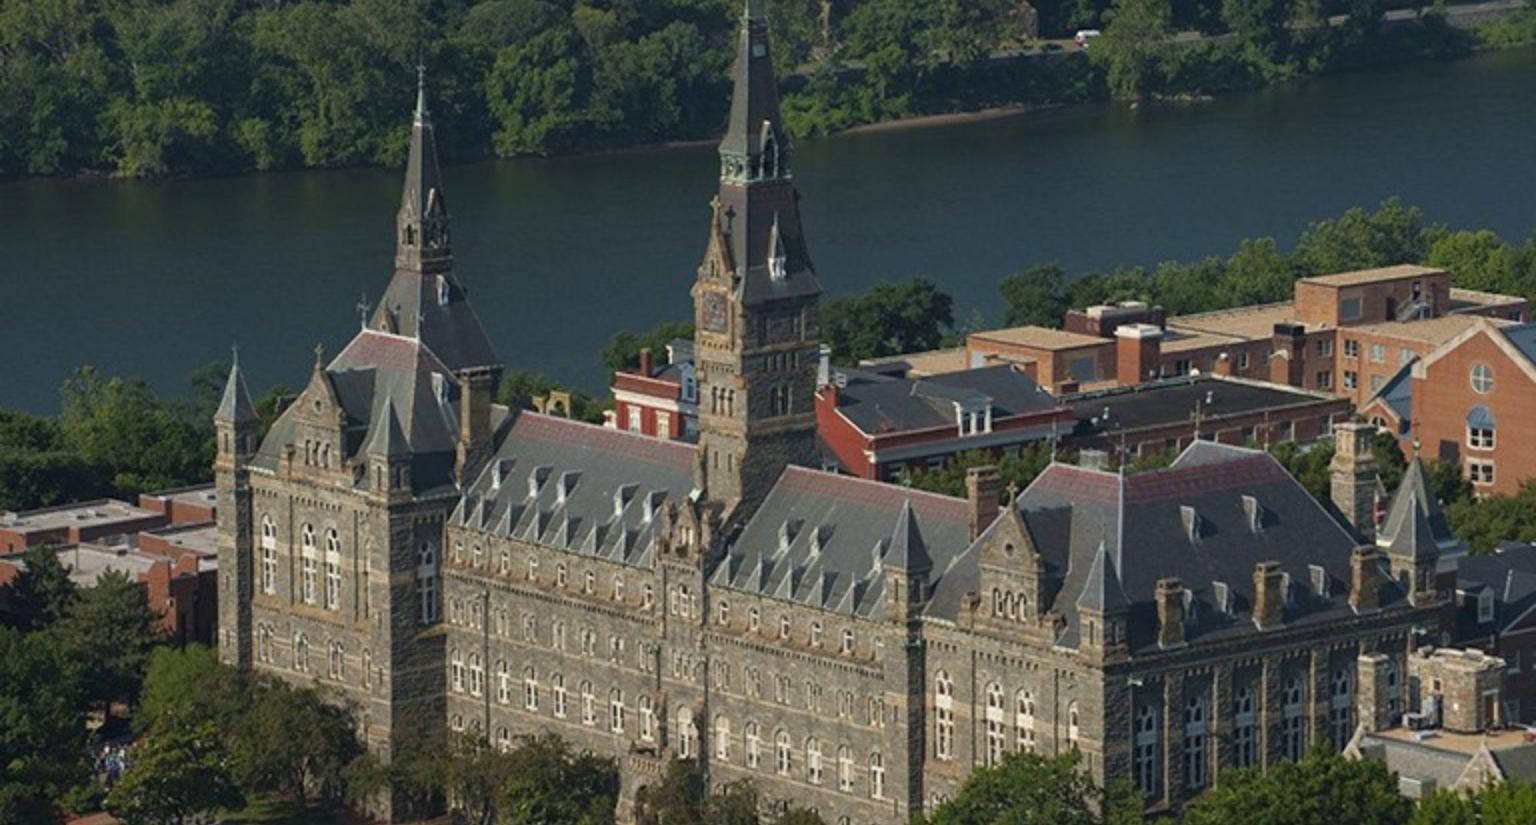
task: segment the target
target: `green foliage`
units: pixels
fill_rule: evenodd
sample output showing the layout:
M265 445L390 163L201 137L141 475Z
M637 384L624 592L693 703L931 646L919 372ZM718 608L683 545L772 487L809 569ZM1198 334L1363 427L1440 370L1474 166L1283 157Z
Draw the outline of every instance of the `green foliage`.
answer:
M65 565L59 559L57 546L40 545L27 548L23 555L25 568L6 588L10 591L4 595L10 604L14 623L20 630L29 631L51 627L70 613L77 598L76 588Z
M1090 55L1105 67L1109 89L1113 97L1135 100L1164 91L1166 54L1172 49L1171 5L1169 0L1117 0L1106 15L1109 23L1103 36L1094 45Z
M910 471L905 483L914 488L959 497L966 495L965 480L967 471L973 467L994 466L998 469L1000 480L1004 487L1015 486L1021 490L1049 465L1051 458L1051 447L1047 444L1028 444L1019 448L1017 455L1006 454L1000 457L984 450L969 450L950 456L940 468L919 467ZM1067 462L1074 460L1070 454L1060 454L1057 459Z
M635 333L625 330L615 332L601 351L599 356L602 364L612 371L631 370L638 366L640 351L646 348L651 350L654 364L661 365L666 357L668 343L677 338L691 342L694 334L694 324L688 321L665 321L642 333Z
M862 295L836 297L823 302L820 317L823 340L831 347L833 357L839 364L853 364L863 359L935 349L943 342L946 330L953 325L953 299L925 278L915 276L898 282L878 282Z
M503 825L598 825L611 820L619 791L618 767L612 760L588 752L578 753L556 735L545 735L522 740L519 745L507 754L496 797Z
M1495 495L1473 498L1470 493L1470 484L1460 477L1459 468L1452 462L1438 462L1448 466L1464 491L1458 497L1451 499L1445 510L1448 522L1456 536L1467 542L1472 553L1489 553L1501 541L1536 542L1536 480L1526 481L1514 495ZM1432 477L1431 482L1441 481Z
M194 418L191 405L179 400L160 400L144 381L104 377L92 367L83 367L62 388L63 410L59 421L65 441L84 460L110 469L115 489L127 495L210 478L213 449L211 420Z
M248 674L236 671L220 663L215 650L201 645L194 644L179 648L166 646L156 647L149 657L139 703L133 720L135 729L141 732L168 727L188 729L201 725L211 725L218 730L235 730L240 716L248 710L252 689Z
M1397 198L1389 198L1372 214L1357 207L1349 210L1339 218L1315 222L1301 235L1293 255L1300 270L1307 274L1323 274L1362 269L1392 264L1423 261L1428 253L1432 239L1444 230L1438 227L1425 227L1421 210L1403 205Z
M1065 312L1070 309L1069 282L1065 270L1057 264L1051 263L1033 267L1002 279L998 287L1005 304L1002 322L1005 326L1017 326L1030 325L1052 327L1060 325Z
M1184 825L1310 825L1327 822L1346 822L1355 825L1405 825L1413 811L1413 802L1398 795L1396 777L1379 759L1352 760L1318 747L1298 762L1281 761L1266 772L1239 770L1223 774L1222 782L1185 808Z
M230 748L234 777L245 792L277 792L304 806L310 801L312 793L322 801L335 802L346 798L348 770L364 753L355 733L357 726L350 711L312 689L300 689L274 678L256 683L248 710L240 716L239 731Z
M1485 786L1476 792L1464 794L1448 790L1441 790L1421 802L1408 825L1521 825L1536 821L1536 787L1527 780L1515 779Z
M506 372L498 397L498 402L514 409L536 410L534 399L548 396L551 392L565 391L571 394L571 405L570 416L575 419L595 423L603 423L603 413L610 405L610 401L598 401L578 390L571 390L542 374L527 370L514 370Z
M918 818L919 825L1131 825L1142 822L1142 800L1133 790L1118 782L1106 789L1098 787L1080 765L1081 757L1074 751L1057 757L1046 757L1030 753L1008 753L998 765L976 768L953 798L943 803L926 819Z
M636 821L641 825L754 825L758 823L759 795L754 785L745 779L731 782L711 792L707 786L704 772L695 761L671 761L660 783L643 789L636 802Z
M53 801L86 780L88 772L84 717L86 669L46 633L25 633L0 626L0 822L18 825L56 825L57 815Z
M243 795L230 777L218 730L210 723L187 727L175 725L159 727L137 744L132 764L113 787L105 802L106 810L126 825L179 825L200 821L201 817L215 810L238 808L246 804Z
M92 676L89 685L89 699L107 710L113 702L134 702L137 698L151 652L163 639L159 616L148 606L144 587L119 571L107 571L98 578L94 586L81 589L54 630L60 644L88 668Z

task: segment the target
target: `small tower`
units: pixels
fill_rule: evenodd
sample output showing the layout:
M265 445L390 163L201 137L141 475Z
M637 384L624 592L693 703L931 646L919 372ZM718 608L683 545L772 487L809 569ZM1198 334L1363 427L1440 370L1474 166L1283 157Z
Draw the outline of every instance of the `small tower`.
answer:
M382 413L375 417L363 449L366 461L367 487L371 496L385 503L409 500L412 494L411 463L411 451L395 410L392 399L386 398Z
M889 548L880 563L886 582L887 618L899 621L908 621L916 618L928 597L928 587L933 566L920 530L916 515L909 498L903 504Z
M1434 495L1421 460L1415 457L1408 465L1401 483L1392 500L1383 528L1375 540L1377 548L1385 552L1391 573L1416 607L1439 602L1441 586L1437 581L1437 567L1442 556L1457 558L1465 552L1464 546L1452 533Z
M1334 426L1335 453L1330 465L1331 487L1331 500L1340 513L1350 524L1359 538L1370 542L1375 537L1375 494L1379 470L1371 447L1375 429L1373 425L1359 421L1347 421Z
M732 103L726 133L719 146L720 170L716 196L712 199L706 252L691 292L695 303L695 352L699 405L700 489L722 508L727 523L740 523L752 513L788 464L816 465L814 396L820 349L818 310L820 288L802 236L797 194L791 178L787 137L783 131L763 0L747 2L738 34Z
M247 465L257 448L259 419L250 400L236 352L219 407L215 414L216 453L214 465L217 506L218 602L219 619L218 644L221 662L243 668L251 663L253 574L252 496Z
M1101 660L1126 653L1126 621L1131 602L1124 592L1117 566L1105 543L1101 542L1097 550L1080 594L1075 603L1078 616L1078 648L1085 656Z

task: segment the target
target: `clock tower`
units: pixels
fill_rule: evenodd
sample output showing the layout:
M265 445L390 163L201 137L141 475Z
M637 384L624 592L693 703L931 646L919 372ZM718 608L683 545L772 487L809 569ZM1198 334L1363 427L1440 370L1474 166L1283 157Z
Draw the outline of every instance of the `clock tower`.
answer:
M729 125L719 148L720 177L717 195L711 202L707 248L692 291L695 305L695 362L699 391L699 485L729 523L749 516L788 464L816 465L814 396L820 338L817 304L821 290L805 247L789 159L789 145L783 132L763 0L747 0L739 33Z

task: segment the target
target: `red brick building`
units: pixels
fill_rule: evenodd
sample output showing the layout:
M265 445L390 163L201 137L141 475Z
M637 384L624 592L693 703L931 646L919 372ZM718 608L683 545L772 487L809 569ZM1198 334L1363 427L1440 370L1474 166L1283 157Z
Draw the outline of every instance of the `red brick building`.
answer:
M114 499L99 499L28 511L0 513L0 555L17 554L32 546L48 544L75 544L98 541L109 537L127 535L162 526L170 522L169 516L157 509L145 509Z
M696 441L698 422L698 392L693 359L692 341L676 340L667 345L667 364L656 365L649 349L642 350L638 367L631 371L619 371L614 374L612 390L615 402L614 409L606 414L606 426L673 440Z

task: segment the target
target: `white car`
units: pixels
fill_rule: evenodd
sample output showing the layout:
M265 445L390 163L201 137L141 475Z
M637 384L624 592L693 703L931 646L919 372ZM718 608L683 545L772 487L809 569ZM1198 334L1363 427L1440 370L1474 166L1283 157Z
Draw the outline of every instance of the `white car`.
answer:
M1090 40L1101 36L1101 31L1096 29L1077 30L1073 41L1080 47L1086 49Z

